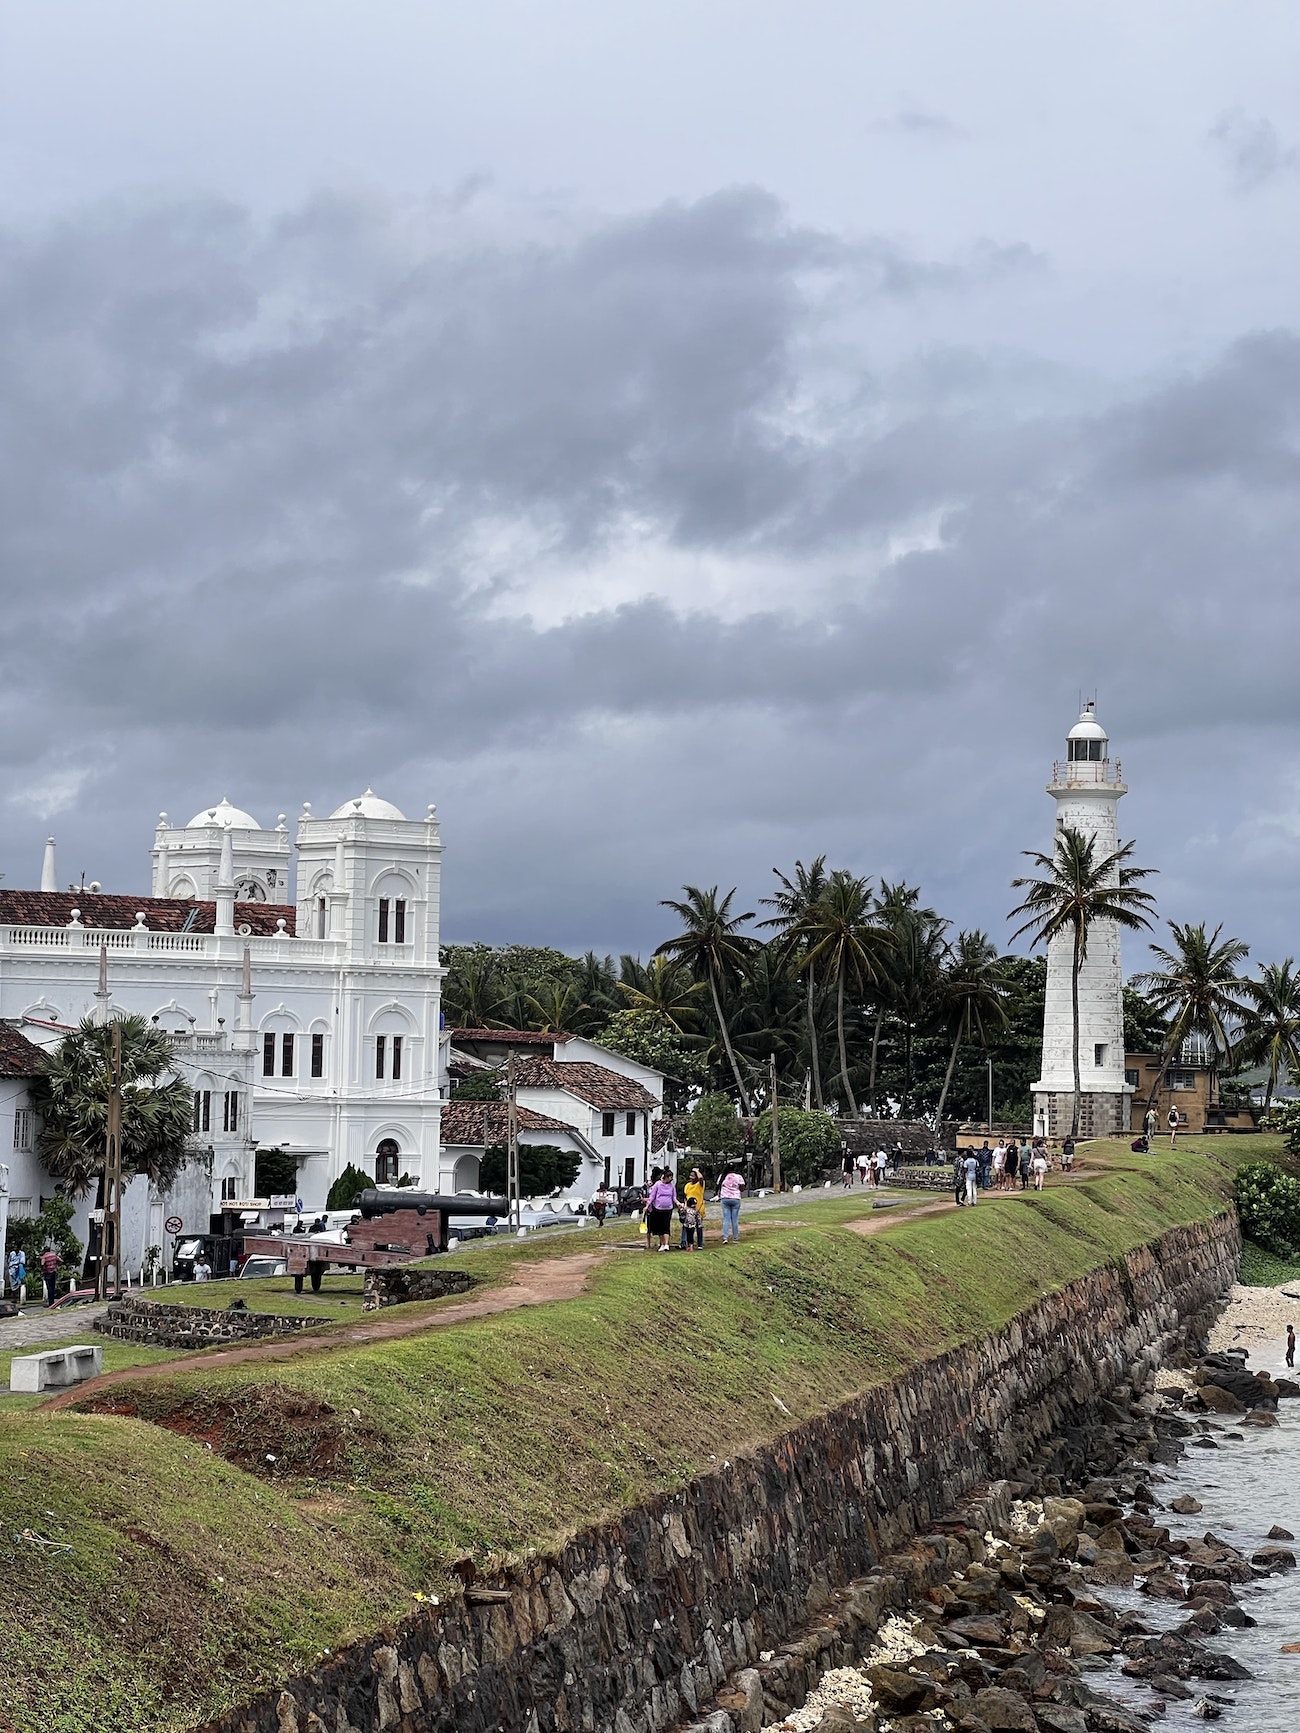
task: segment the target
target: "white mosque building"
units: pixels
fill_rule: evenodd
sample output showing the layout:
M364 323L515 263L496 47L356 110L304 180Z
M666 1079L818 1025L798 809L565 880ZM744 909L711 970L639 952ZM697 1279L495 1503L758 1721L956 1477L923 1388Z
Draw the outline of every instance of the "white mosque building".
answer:
M49 1047L87 1015L144 1014L171 1037L177 1070L196 1090L193 1148L203 1159L189 1162L173 1194L158 1199L139 1180L129 1189L123 1227L124 1253L133 1262L144 1245L161 1245L169 1216L206 1231L209 1210L253 1198L255 1150L274 1146L297 1158L296 1191L307 1209L321 1208L332 1180L350 1162L385 1183L406 1174L433 1190L440 1182L440 1117L447 1090L440 1012L439 913L441 844L435 808L414 820L369 790L319 819L305 805L292 843L283 815L271 831L224 799L179 828L161 816L154 835L152 895L137 897L58 887L53 842L47 843L40 891L0 888L0 1024L7 1033L0 1086L13 1095L13 1147L0 1148L8 1172L9 1213L34 1214L51 1188L35 1154L32 1118L19 1099L24 1044Z
M1079 980L1080 1135L1088 1137L1128 1134L1133 1087L1125 1075L1123 984L1119 927L1109 920L1091 924ZM1055 764L1047 791L1056 803L1056 834L1068 826L1095 840L1098 861L1118 849L1117 806L1127 790L1119 761L1110 758L1108 737L1090 701L1068 734L1066 759ZM1048 949L1041 1076L1032 1086L1035 1131L1058 1139L1070 1131L1074 1090L1072 987L1072 938L1067 932L1054 939Z

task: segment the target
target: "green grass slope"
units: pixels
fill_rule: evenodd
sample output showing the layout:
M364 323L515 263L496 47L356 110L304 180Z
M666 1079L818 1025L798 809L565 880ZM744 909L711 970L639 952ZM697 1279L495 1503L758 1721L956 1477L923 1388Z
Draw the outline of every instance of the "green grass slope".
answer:
M0 1412L0 1727L8 1713L20 1733L178 1729L314 1661L325 1651L448 1590L448 1564L468 1551L481 1560L538 1546L687 1478L943 1350L997 1328L1043 1294L1175 1225L1224 1209L1230 1166L1223 1145L1140 1158L1113 1146L1097 1179L929 1218L901 1219L869 1238L843 1224L865 1213L866 1199L807 1194L752 1222L741 1245L693 1256L647 1257L618 1234L581 1297L372 1345L339 1345L264 1370L248 1365L158 1375L104 1392L120 1413ZM467 1250L465 1264L485 1280L504 1280L519 1257L561 1255L569 1246Z

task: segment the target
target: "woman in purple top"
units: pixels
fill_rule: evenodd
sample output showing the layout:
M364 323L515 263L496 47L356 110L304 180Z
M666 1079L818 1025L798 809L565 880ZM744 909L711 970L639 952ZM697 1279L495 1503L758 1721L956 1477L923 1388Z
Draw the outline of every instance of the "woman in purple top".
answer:
M739 1236L739 1216L741 1197L745 1182L734 1167L728 1166L720 1185L720 1196L722 1208L722 1240L724 1244L733 1239L738 1242Z
M660 1238L659 1251L668 1251L673 1217L678 1201L675 1184L671 1172L665 1169L650 1189L647 1201L647 1227L648 1239Z

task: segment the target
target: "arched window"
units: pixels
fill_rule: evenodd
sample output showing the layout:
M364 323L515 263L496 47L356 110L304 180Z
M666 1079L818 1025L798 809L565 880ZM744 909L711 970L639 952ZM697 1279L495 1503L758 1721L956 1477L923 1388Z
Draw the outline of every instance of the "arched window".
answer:
M405 945L413 940L413 914L409 900L411 887L403 877L389 873L375 886L376 898L376 917L375 936L379 944Z
M384 1138L377 1144L375 1163L375 1178L378 1185L395 1185L400 1175L400 1151L398 1143L393 1138Z

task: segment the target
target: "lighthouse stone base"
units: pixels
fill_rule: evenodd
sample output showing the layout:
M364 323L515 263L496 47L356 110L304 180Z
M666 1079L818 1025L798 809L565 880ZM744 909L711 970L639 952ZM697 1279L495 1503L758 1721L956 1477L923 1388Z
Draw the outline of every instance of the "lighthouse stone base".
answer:
M1084 1092L1080 1095L1078 1136L1084 1138L1129 1135L1132 1092L1130 1088L1116 1091ZM1072 1089L1061 1091L1053 1090L1033 1091L1035 1133L1057 1140L1068 1134L1072 1125L1074 1096Z

